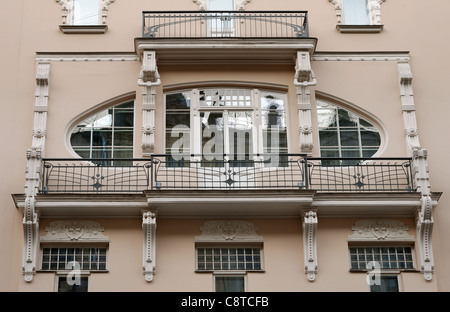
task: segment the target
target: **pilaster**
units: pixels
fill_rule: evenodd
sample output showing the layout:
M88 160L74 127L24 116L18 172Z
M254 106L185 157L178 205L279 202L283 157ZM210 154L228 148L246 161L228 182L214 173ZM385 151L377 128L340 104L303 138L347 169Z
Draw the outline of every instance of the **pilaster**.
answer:
M142 107L143 111L142 144L141 144L143 156L149 156L154 152L155 146L154 140L155 128L156 91L156 87L161 84L160 78L156 63L156 55L155 51L144 51L143 54L141 72L138 79L138 85L142 87L143 102Z
M301 152L311 155L313 147L312 127L311 110L311 94L310 87L316 85L316 78L311 68L310 55L308 51L298 51L297 56L295 69L294 84L297 89L297 105L298 111L299 133L299 143Z
M47 119L49 90L50 66L50 62L38 62L36 72L36 87L34 111L34 120L32 142L32 146L26 151L27 163L25 173L25 196L26 194L23 220L24 242L23 265L23 273L26 282L31 282L35 273L36 261L36 255L38 247L39 221L39 215L35 205L35 196L38 192L41 180L42 159L45 148L45 143Z
M434 262L432 250L432 231L434 222L432 214L433 204L430 196L431 192L429 177L429 169L427 161L428 151L421 146L419 138L419 132L416 119L414 97L412 84L413 76L409 61L399 61L397 64L403 115L408 154L412 155L412 171L414 182L416 189L422 196L420 209L418 209L416 217L416 228L421 264L421 270L426 280L431 280L434 268Z

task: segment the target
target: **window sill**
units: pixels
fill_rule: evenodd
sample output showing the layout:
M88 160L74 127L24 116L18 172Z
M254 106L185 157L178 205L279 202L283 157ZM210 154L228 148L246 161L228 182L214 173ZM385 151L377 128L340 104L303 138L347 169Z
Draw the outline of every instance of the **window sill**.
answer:
M379 33L383 30L383 25L351 25L340 24L336 25L336 27L341 33Z
M68 34L103 34L107 31L108 27L107 25L60 25L59 27L63 33Z

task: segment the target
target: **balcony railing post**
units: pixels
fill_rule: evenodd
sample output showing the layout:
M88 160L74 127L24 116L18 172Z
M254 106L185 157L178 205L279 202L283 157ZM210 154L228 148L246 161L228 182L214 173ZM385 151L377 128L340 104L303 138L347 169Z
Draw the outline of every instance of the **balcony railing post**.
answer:
M309 177L309 171L308 167L309 167L308 161L308 157L306 156L304 156L304 175L305 189L309 189L310 184Z

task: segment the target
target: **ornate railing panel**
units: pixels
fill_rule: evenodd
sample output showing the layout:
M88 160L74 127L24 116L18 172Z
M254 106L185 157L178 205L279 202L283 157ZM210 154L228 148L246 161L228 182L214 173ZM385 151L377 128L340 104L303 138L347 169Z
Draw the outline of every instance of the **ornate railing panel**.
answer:
M287 154L285 155L245 155L238 157L223 155L211 158L204 155L186 155L177 160L168 155L154 155L146 159L44 159L40 193L125 193L142 192L148 190L229 190L274 189L315 190L321 192L413 192L414 188L411 167L411 158L310 158L300 154Z
M300 38L309 36L307 11L143 11L143 37L150 38Z

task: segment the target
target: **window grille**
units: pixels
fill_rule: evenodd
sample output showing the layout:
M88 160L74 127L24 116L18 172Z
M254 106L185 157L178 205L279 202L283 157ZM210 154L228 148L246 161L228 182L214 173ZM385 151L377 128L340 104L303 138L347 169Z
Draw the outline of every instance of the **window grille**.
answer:
M261 257L261 248L197 248L197 270L202 271L225 270L236 270L255 271L262 270Z
M398 246L393 247L350 247L349 249L350 255L351 269L354 270L389 269L405 270L414 269L414 265L412 251L412 247ZM374 262L379 264L373 267Z
M106 248L71 248L59 247L57 248L42 248L42 263L41 270L46 271L66 270L68 269L72 270L74 266L69 264L74 262L79 264L79 270L98 271L106 270Z

